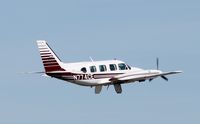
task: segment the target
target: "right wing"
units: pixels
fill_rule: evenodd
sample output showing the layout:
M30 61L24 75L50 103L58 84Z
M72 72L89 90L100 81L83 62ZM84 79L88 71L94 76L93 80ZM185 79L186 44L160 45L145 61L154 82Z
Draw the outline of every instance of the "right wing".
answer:
M167 78L163 76L175 74L182 73L182 71L170 71L172 72L168 72L152 73L147 73L149 72L145 73L144 72L140 73L135 73L123 74L115 76L110 79L110 81L115 82L130 82L141 81L149 79L151 79L151 80L160 76L163 78Z

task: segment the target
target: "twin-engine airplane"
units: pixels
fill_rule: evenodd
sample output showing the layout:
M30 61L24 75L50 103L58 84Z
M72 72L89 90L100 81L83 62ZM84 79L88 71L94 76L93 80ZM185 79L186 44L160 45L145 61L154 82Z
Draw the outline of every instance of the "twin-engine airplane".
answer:
M131 67L122 61L117 60L95 61L92 60L88 62L65 63L61 62L61 61L49 46L46 41L40 40L38 40L37 43L44 67L46 75L62 80L73 83L79 85L93 87L95 87L95 93L98 94L102 91L102 86L105 86L109 87L109 85L114 85L114 90L115 88L116 93L120 94L122 91L121 84L129 83L138 81L142 82L146 80L152 81L155 78L160 77L167 81L169 79L165 76L168 75L180 73L183 71L177 71L163 72L160 70L158 70L158 58L157 61L157 70L144 70L139 68L133 67Z

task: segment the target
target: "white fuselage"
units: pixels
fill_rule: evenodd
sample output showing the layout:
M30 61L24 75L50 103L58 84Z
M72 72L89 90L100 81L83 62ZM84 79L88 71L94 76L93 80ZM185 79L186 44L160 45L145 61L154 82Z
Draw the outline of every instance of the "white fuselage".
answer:
M66 70L70 72L73 72L73 75L64 75L57 78L64 80L80 85L87 86L94 86L104 84L105 86L105 81L108 85L109 84L113 81L110 80L112 77L120 75L125 77L121 77L125 79L128 77L128 78L132 75L133 76L137 76L138 74L141 78L141 74L142 75L153 73L155 74L155 72L158 73L158 71L156 70L143 70L139 68L129 66L122 61L116 60L107 60L105 61L94 61L86 62L68 63L62 63L62 67ZM99 67L103 65L105 67L104 70L101 70L101 67ZM126 79L128 80L120 83L129 83L128 79ZM94 67L96 68L95 71L91 69ZM85 68L85 71L81 70L81 69ZM122 67L123 64L126 67ZM116 67L112 68L114 64L114 66Z

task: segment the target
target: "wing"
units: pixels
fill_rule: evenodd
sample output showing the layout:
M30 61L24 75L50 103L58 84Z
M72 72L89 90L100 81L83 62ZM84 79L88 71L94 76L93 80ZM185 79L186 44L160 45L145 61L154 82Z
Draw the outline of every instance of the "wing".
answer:
M169 80L164 76L169 75L175 74L182 73L182 71L170 71L172 72L167 72L151 73L150 72L148 73L149 72L143 73L135 73L123 74L115 76L110 79L111 82L120 82L127 83L131 82L140 81L150 80L150 81L155 78L160 77L164 78L165 80Z

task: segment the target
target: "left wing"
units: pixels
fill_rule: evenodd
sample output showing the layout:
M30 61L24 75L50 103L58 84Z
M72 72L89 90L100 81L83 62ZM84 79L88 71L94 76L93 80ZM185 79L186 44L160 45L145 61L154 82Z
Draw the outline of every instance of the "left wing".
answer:
M115 76L110 79L111 82L121 82L126 83L130 82L141 81L150 80L150 81L155 78L159 77L159 76L166 80L169 80L164 76L169 75L175 74L182 73L182 71L178 71L164 72L158 71L156 72L146 72L136 73L132 72L134 73L123 74Z

